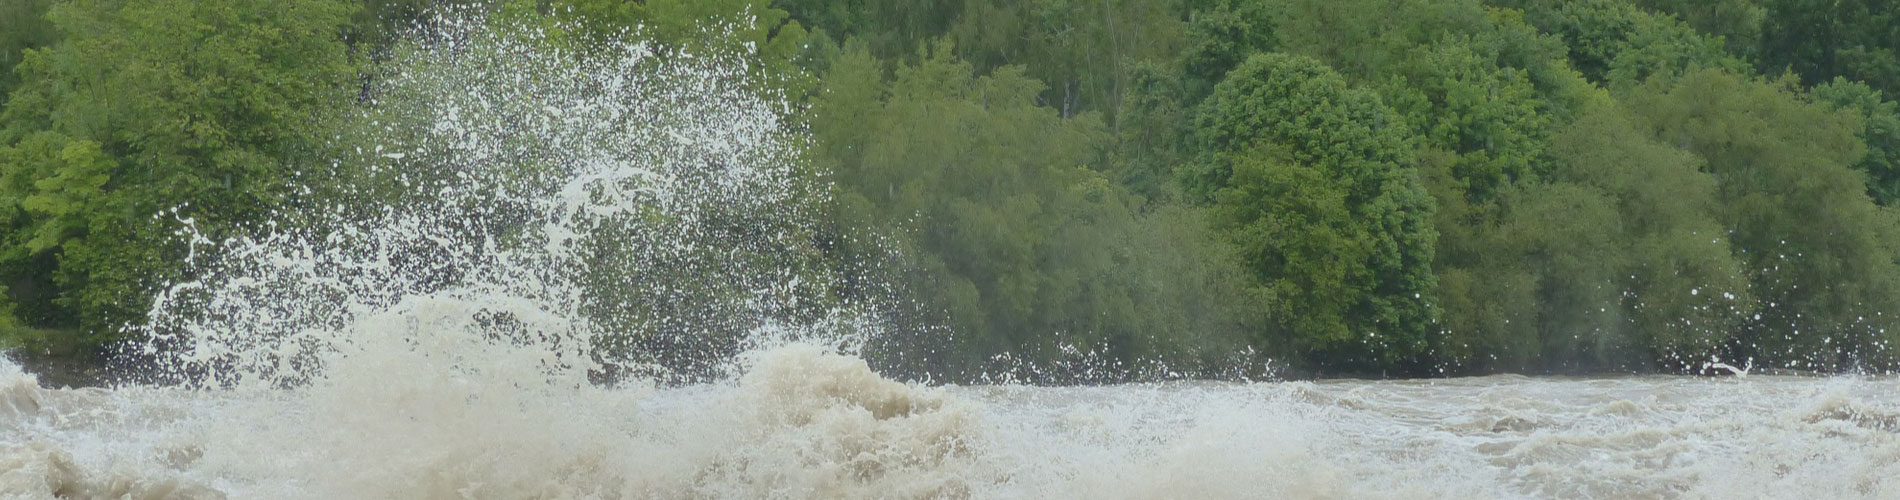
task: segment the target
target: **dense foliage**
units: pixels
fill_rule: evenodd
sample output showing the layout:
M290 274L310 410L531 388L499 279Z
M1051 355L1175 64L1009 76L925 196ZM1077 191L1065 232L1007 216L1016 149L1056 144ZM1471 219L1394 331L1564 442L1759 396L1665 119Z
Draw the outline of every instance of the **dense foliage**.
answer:
M153 287L181 270L173 228L187 220L214 234L246 234L298 186L348 181L304 172L324 154L327 120L357 105L402 34L436 7L468 4L506 18L585 26L572 37L640 35L662 45L753 51L764 91L790 100L793 123L809 133L808 172L828 183L825 232L807 237L847 279L834 297L884 292L863 282L890 283L919 313L903 326L916 359L887 363L949 377L1028 367L1057 378L1085 376L1045 369L1081 361L1162 369L1117 372L1215 374L1266 357L1305 372L1411 375L1501 371L1694 370L1713 358L1810 371L1895 368L1900 322L1900 62L1900 25L1884 2L1791 0L1090 0L523 0L493 3L441 0L289 0L285 1L21 0L0 7L0 342L94 356L140 321Z

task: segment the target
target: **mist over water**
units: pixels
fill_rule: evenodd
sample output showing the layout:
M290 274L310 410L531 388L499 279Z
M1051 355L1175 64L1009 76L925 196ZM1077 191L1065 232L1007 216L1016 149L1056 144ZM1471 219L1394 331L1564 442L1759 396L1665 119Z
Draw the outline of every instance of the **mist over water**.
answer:
M838 272L814 264L809 238L824 190L797 173L802 136L780 121L784 104L757 92L744 57L662 51L639 43L570 44L556 34L450 18L398 55L397 71L368 92L364 109L336 139L341 155L326 173L361 181L340 190L314 186L261 237L217 240L192 230L194 277L160 294L143 348L160 369L113 389L48 389L11 362L0 362L0 497L43 498L1758 498L1763 497L1894 498L1900 487L1900 381L1893 379L1703 378L1543 379L1500 377L1410 382L1178 383L1054 388L1011 385L937 388L873 372L859 351L882 334L880 307L834 298Z

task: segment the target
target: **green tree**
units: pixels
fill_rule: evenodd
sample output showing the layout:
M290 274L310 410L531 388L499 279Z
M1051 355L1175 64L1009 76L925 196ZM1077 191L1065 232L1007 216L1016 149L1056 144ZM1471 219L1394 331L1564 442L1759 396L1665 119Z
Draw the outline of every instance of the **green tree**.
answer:
M1613 89L1622 89L1640 84L1652 78L1674 78L1689 70L1700 67L1715 68L1743 75L1748 72L1748 64L1725 51L1722 40L1704 35L1685 24L1668 16L1642 15L1636 17L1631 30L1611 61L1604 76L1605 84Z
M1046 83L1041 101L1059 110L1066 118L1087 111L1101 112L1108 121L1111 131L1118 130L1119 108L1128 92L1133 68L1142 62L1170 60L1180 49L1183 39L1182 13L1177 0L1055 0L1034 1L968 0L949 33L961 55L982 71L1010 64L1023 65L1028 75Z
M1532 0L1513 5L1523 10L1525 20L1540 30L1560 37L1568 51L1571 66L1594 82L1604 82L1611 63L1627 46L1627 39L1640 18L1647 16L1629 2L1620 0L1585 0L1570 2Z
M655 44L662 49L683 49L693 53L720 54L744 54L756 56L752 84L762 86L759 90L796 98L808 92L816 83L796 66L797 57L806 49L808 31L786 11L770 7L770 0L656 0L637 2L618 0L507 0L493 8L510 25L532 26L553 34L552 40L579 48L598 47L595 41L629 35ZM582 37L580 41L562 41L567 36Z
M1858 116L1864 125L1858 136L1867 148L1866 153L1854 166L1867 176L1868 192L1875 202L1885 206L1893 206L1900 198L1900 106L1884 97L1882 93L1865 84L1838 77L1811 89L1811 97L1819 102Z
M1614 89L1627 89L1657 75L1674 76L1691 67L1718 67L1733 71L1745 71L1747 63L1726 51L1722 38L1704 33L1673 17L1648 12L1625 0L1588 0L1569 2L1532 0L1523 5L1526 20L1543 31L1558 35L1569 49L1571 64L1588 79Z
M1753 59L1760 42L1762 24L1768 12L1758 0L1636 0L1637 5L1655 12L1671 14L1697 30L1724 40L1728 52L1744 59Z
M1551 147L1556 163L1549 177L1552 184L1576 186L1593 191L1612 211L1605 231L1571 231L1598 223L1586 213L1549 212L1550 219L1533 227L1558 235L1544 240L1545 252L1564 252L1608 244L1615 255L1583 261L1599 268L1594 281L1549 275L1547 286L1575 288L1571 295L1596 294L1592 301L1547 304L1545 309L1587 314L1601 310L1606 321L1590 325L1547 313L1544 334L1553 338L1545 350L1560 358L1566 352L1602 367L1681 366L1702 360L1729 341L1754 309L1743 264L1732 254L1728 234L1721 219L1715 176L1701 170L1705 166L1697 156L1647 138L1628 113L1605 99L1559 131Z
M44 46L54 42L58 35L53 26L45 17L48 8L53 4L53 0L13 0L0 5L0 102L4 102L5 97L17 83L18 79L13 70L23 59L26 50Z
M348 4L330 0L297 0L269 4L229 1L178 3L137 0L79 0L55 5L47 16L65 37L49 47L32 50L18 69L22 81L0 116L1 214L14 235L0 252L11 292L35 327L76 327L104 340L143 314L150 289L176 260L172 218L158 215L173 208L214 233L242 227L278 201L285 189L286 163L300 152L320 111L347 101L350 72L339 37L351 11Z
M1529 182L1549 168L1546 156L1552 119L1546 114L1560 107L1540 93L1525 70L1507 65L1488 40L1450 35L1421 49L1410 60L1394 65L1380 90L1416 131L1426 149L1419 162L1422 179L1436 206L1431 224L1439 233L1432 269L1441 278L1436 293L1441 314L1433 353L1442 367L1528 368L1539 361L1539 275L1525 263L1536 249L1526 234L1500 227L1506 214L1531 214L1526 209L1511 213L1509 203L1520 200L1560 201L1555 197L1522 196L1519 184ZM1587 202L1572 208L1593 208Z
M1458 185L1454 192L1478 204L1492 200L1501 188L1544 169L1544 150L1548 141L1551 118L1545 114L1547 107L1525 71L1498 64L1494 57L1479 52L1468 39L1449 38L1427 47L1393 73L1397 75L1381 88L1384 98L1399 110L1430 146L1453 153L1450 167Z
M1190 162L1196 147L1192 132L1194 116L1199 105L1227 73L1253 54L1272 50L1278 43L1272 31L1271 11L1267 2L1238 2L1219 0L1195 8L1186 25L1181 53L1171 60L1146 60L1134 63L1115 118L1118 138L1112 170L1117 180L1134 192L1155 201L1178 199L1174 181L1176 168Z
M1436 284L1430 268L1435 234L1428 223L1433 208L1414 170L1414 143L1401 118L1370 92L1350 87L1342 77L1315 59L1271 53L1253 56L1230 73L1203 104L1196 130L1206 159L1188 178L1189 192L1214 202L1217 224L1235 241L1247 266L1261 281L1273 301L1266 305L1273 325L1323 368L1372 369L1421 361L1434 313L1429 296Z
M1094 113L1065 120L1056 110L1035 104L1043 86L1011 65L982 77L942 46L884 78L879 63L862 44L853 44L832 61L823 92L812 107L813 159L838 182L837 209L842 233L887 236L846 238L859 244L842 252L854 259L873 258L895 244L909 294L943 314L954 334L955 368L978 374L997 356L1046 364L1063 360L1068 352L1091 353L1120 362L1165 360L1183 366L1236 349L1246 313L1238 299L1246 293L1197 214L1175 208L1138 213L1138 200L1087 165L1100 161L1109 136Z
M961 15L966 12L966 0L775 0L771 5L788 12L791 16L816 30L824 30L834 39L853 39L864 45L874 56L883 59L900 59L916 55L930 40L937 40L948 34ZM993 19L1000 23L1015 23L1015 19Z
M1205 97L1225 75L1253 54L1274 50L1280 44L1274 32L1273 20L1266 2L1218 2L1213 6L1195 11L1187 27L1186 44L1179 57L1179 69L1188 91L1187 100L1196 102Z
M1759 316L1750 316L1732 352L1795 368L1838 369L1862 362L1889 361L1891 355L1885 348L1900 329L1890 314L1900 302L1900 271L1895 265L1900 232L1893 213L1877 206L1869 199L1863 176L1852 168L1866 151L1858 137L1863 127L1859 117L1804 100L1788 81L1761 83L1716 70L1695 70L1676 83L1652 82L1630 97L1629 107L1658 141L1699 155L1719 181L1720 221L1731 230L1733 250L1749 274L1752 295L1758 302Z
M1767 11L1761 30L1760 69L1771 74L1791 71L1809 85L1817 85L1838 76L1863 82L1887 95L1900 94L1900 11L1887 0L1768 0L1763 3Z
M1150 62L1139 65L1132 73L1130 89L1121 106L1120 131L1115 152L1115 160L1109 172L1119 184L1150 200L1174 201L1175 197L1174 169L1185 162L1192 146L1189 139L1193 107L1187 100L1183 78L1168 65Z
M1566 49L1560 38L1538 32L1518 11L1488 7L1474 0L1439 2L1407 2L1391 0L1349 0L1334 2L1299 0L1276 12L1274 32L1282 51L1315 57L1342 72L1353 83L1378 88L1383 92L1413 84L1436 85L1420 78L1433 78L1418 61L1423 58L1446 57L1432 52L1469 51L1458 63L1463 71L1500 71L1521 73L1534 91L1536 111L1558 119L1567 118L1588 96L1588 85L1578 81L1573 70L1565 64ZM1400 95L1384 95L1391 99L1407 98ZM1375 30L1364 26L1384 26Z

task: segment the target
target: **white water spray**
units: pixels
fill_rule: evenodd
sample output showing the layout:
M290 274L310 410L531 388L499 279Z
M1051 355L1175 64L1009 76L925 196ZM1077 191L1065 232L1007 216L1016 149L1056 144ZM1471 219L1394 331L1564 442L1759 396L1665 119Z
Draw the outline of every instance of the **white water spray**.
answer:
M434 364L466 374L501 370L500 379L525 380L532 374L574 386L607 372L690 379L717 378L728 360L763 330L783 330L787 324L833 329L852 318L824 298L829 277L811 258L812 208L824 191L795 170L800 138L781 129L777 103L752 92L745 58L658 52L644 43L618 42L570 50L539 29L486 29L477 21L448 19L407 50L345 141L360 144L333 172L344 188L316 192L267 237L212 242L192 231L201 278L174 286L157 297L148 349L175 378L208 385L280 387L310 383L355 358L409 356L398 363ZM716 364L663 363L662 355Z

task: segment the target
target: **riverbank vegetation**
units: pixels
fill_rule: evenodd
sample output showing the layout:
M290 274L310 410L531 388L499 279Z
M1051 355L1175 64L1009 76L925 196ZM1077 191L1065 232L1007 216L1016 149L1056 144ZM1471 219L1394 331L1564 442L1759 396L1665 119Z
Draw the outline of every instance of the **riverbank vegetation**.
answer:
M584 26L574 37L609 36L636 25L658 45L735 47L755 52L763 87L789 101L791 125L809 133L805 170L828 183L825 230L809 236L821 259L854 276L830 292L841 302L890 287L918 312L898 325L884 365L947 377L1078 362L1214 376L1266 359L1304 373L1435 375L1499 372L1686 371L1714 358L1809 371L1888 370L1900 362L1900 70L1900 14L1873 0L1442 0L519 0L473 7L494 14ZM224 236L266 231L264 217L331 179L306 170L333 161L329 119L360 103L404 31L450 0L287 0L283 1L17 0L0 8L0 341L27 351L102 358L142 320L153 290L182 272L181 223Z

